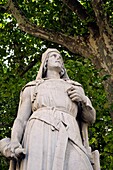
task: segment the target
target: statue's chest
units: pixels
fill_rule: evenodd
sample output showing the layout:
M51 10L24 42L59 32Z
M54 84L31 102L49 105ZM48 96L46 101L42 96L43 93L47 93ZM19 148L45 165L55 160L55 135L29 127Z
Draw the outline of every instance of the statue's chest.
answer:
M62 80L46 80L44 83L40 84L38 88L37 87L37 92L38 96L52 96L50 95L58 97L65 96L65 97L67 96L67 92L68 88L70 88L71 85Z

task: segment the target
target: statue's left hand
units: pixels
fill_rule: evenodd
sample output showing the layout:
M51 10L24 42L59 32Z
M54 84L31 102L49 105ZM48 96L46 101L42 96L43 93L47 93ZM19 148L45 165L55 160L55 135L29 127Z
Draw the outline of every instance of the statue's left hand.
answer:
M72 85L67 91L68 95L73 102L79 102L86 103L86 98L83 88L81 87L76 86Z

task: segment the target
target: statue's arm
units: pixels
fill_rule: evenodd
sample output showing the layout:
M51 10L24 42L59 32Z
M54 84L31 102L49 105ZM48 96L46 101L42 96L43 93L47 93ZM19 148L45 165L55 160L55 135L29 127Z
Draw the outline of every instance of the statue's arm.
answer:
M85 99L82 103L82 110L83 108L82 115L82 119L89 124L94 123L96 118L96 112L93 106L92 105L91 101L90 100L86 95L85 98Z
M83 120L84 121L89 124L91 124L95 122L96 116L96 112L93 106L92 105L91 101L85 94L84 90L80 85L78 91L78 96L80 96L80 101L82 104L82 113L81 117Z
M17 117L14 122L12 129L11 140L11 147L13 153L15 149L19 147L20 147L20 143L24 132L26 123L28 120L30 116L31 112L31 87L26 87L22 93L21 96L20 104L19 105Z
M82 86L78 85L74 85L68 90L68 94L69 96L73 102L78 102L76 103L81 102L82 104L82 110L83 108L82 114L81 116L83 120L89 124L93 123L94 121L95 123L96 115L95 109L94 109L90 100L85 94L83 89Z

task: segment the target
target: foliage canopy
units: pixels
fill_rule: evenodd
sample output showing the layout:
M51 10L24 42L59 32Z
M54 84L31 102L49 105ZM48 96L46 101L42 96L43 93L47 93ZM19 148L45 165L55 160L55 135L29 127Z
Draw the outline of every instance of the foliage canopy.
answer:
M68 49L67 46L59 41L53 41L43 37L34 35L20 29L19 24L8 9L2 7L9 2L16 2L14 1L1 0L0 5L0 49L0 81L1 91L0 96L1 98L0 103L1 107L0 112L0 138L10 137L11 128L17 112L19 99L19 94L21 89L26 83L35 79L40 63L41 54L49 47L54 47L58 49L61 53L64 59L67 70L70 78L79 82L83 85L86 93L90 98L97 112L97 118L96 123L89 128L89 132L90 144L93 150L98 149L100 153L101 165L101 169L106 170L106 169L113 170L113 133L112 135L113 129L110 114L111 109L109 106L109 104L105 89L103 85L110 76L105 72L100 77L100 72L102 72L104 68L100 67L95 68L95 63L92 62L94 55L90 55L90 53L87 48L89 56L85 53L81 53L76 50L72 50L70 44ZM84 12L84 16L81 15L79 11L74 12L66 6L65 1L57 0L48 0L44 1L40 0L18 0L18 6L21 10L21 15L27 18L31 22L36 25L40 28L47 32L51 29L51 33L50 35L56 32L59 32L66 35L66 37L73 37L76 39L77 35L83 37L87 42L87 36L89 36L92 27L90 26L95 26L95 30L98 30L95 24L96 20L94 11L92 7L92 0L87 1L85 0L77 1L87 10L86 19L81 18L86 16ZM102 4L103 4L103 12L108 18L111 25L113 24L113 1L104 0ZM0 164L0 169L8 170L7 160L1 157ZM65 39L61 41L68 41ZM82 45L81 47L80 47L82 52ZM26 25L28 24L26 20Z

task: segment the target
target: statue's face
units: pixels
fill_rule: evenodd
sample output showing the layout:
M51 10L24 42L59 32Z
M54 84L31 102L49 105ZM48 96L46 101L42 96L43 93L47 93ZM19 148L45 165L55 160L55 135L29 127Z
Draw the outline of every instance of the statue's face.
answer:
M55 52L51 52L49 55L47 67L52 69L53 67L53 69L56 68L60 69L60 71L63 64L63 60L62 57L59 53Z

